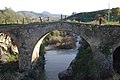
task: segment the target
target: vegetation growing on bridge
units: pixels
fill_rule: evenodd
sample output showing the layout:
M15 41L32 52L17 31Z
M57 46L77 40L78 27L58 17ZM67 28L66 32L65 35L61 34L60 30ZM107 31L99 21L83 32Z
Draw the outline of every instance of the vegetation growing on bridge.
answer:
M110 55L110 51L108 46L104 45L106 46L101 46L100 49L101 51L105 56L107 59L108 55Z

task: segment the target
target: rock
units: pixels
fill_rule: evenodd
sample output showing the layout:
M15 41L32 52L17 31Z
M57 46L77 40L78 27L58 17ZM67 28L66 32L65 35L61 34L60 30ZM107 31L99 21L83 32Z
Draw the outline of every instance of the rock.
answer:
M59 79L62 80L73 80L72 74L72 70L71 69L67 69L63 71L58 74Z
M5 55L7 54L2 54L4 55L1 55L0 61L3 63L7 62L8 56Z
M5 63L9 61L9 60L13 60L14 61L15 60L16 62L17 58L18 57L15 57L17 55L18 55L18 51L17 46L12 44L14 41L10 38L12 37L7 36L6 34L0 33L0 60L1 64L3 61ZM14 59L12 54L16 54L15 56L14 55Z
M23 73L15 72L17 73L12 73L6 72L8 73L0 74L0 80L23 80L25 76Z

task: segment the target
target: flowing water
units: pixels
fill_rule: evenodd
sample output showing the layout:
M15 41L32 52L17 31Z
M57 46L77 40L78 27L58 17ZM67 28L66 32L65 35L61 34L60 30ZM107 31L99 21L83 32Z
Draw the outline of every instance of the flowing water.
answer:
M46 51L45 57L46 61L45 68L46 80L60 80L58 78L58 74L68 68L69 65L74 58L75 58L76 54L78 51L79 45L80 47L79 41L81 40L79 36L78 36L76 44L76 48L75 49L63 50L64 49L60 50L54 50Z

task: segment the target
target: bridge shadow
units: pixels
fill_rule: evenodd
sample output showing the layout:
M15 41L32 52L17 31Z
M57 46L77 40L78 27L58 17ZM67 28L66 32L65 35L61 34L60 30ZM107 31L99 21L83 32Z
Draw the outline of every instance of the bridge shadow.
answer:
M113 54L113 67L116 73L120 74L120 46L118 47L117 47Z
M16 62L1 63L0 66L0 73L3 73L6 72L4 73L9 72L15 72L19 70L19 64L17 60Z

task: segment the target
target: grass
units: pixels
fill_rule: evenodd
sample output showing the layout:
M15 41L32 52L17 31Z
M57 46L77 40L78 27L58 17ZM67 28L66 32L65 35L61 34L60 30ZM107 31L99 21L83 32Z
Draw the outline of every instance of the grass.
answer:
M120 25L120 23L117 21L113 21L115 22L111 21L109 22L103 23L100 25ZM86 24L90 24L99 25L99 22L95 20L93 21L87 22L79 22L81 23ZM67 20L67 22L78 22L80 21L74 21L76 20L70 21L72 20Z
M103 23L100 25L120 25L120 23L119 22L115 22L111 21L109 22ZM82 22L80 23L89 24L94 24L99 25L99 22L97 21L93 21L89 22Z
M16 53L12 53L14 54L10 54L9 59L8 57L7 62L11 62L19 60L18 59L18 54Z
M113 80L120 80L120 74L115 73L115 75L113 75Z

